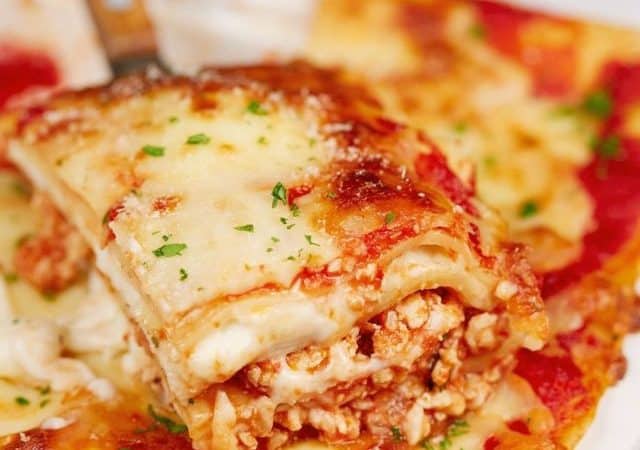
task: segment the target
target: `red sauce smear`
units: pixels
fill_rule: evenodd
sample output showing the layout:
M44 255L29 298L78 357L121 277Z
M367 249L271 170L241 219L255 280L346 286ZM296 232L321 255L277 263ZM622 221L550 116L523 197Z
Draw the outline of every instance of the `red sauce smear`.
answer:
M603 126L601 137L618 136L620 140L619 152L614 158L608 159L597 157L587 166L580 171L579 178L591 197L595 207L594 218L597 227L584 237L582 254L576 261L561 270L545 275L542 287L543 296L548 297L577 282L584 276L602 267L606 260L613 256L633 234L640 218L640 139L624 136L621 128L628 106L636 102L640 102L640 64L630 65L611 63L604 69L602 86L609 91L614 104L614 110Z
M548 20L567 25L569 22L542 14L512 7L505 4L482 0L475 2L487 41L490 45L503 54L524 66L529 72L533 79L533 89L535 95L551 97L565 97L571 94L574 86L574 76L577 57L576 50L572 45L562 46L535 45L524 41L523 29L534 21L541 19Z
M301 185L292 187L287 190L287 201L289 205L293 205L297 198L304 196L311 192L313 186L305 185Z
M520 419L518 420L514 420L507 423L508 428L518 433L523 434L529 435L530 431L528 426L526 422Z
M500 444L500 440L496 437L495 436L491 436L484 442L483 449L486 450L493 450L497 448Z
M60 79L58 71L54 62L50 57L37 51L21 49L5 44L0 44L0 108L4 107L11 98L16 95L24 92L30 88L37 86L45 87L54 86L59 83Z
M585 405L587 391L582 382L582 373L567 353L557 356L548 356L544 354L527 350L520 350L517 355L518 362L514 372L527 380L539 398L550 410L556 419L560 420Z
M434 149L429 153L421 153L416 159L414 163L415 169L419 177L438 185L453 202L463 207L468 214L477 215L477 211L470 201L475 192L463 183L448 166L446 159L440 151Z

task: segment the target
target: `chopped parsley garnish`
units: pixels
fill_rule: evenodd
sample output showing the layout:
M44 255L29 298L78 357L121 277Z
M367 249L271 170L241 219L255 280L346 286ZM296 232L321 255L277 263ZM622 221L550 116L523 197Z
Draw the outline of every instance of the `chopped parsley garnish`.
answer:
M314 147L315 146L317 141L315 140L317 139L311 138L309 140L309 145L310 147Z
M189 136L186 142L187 144L196 145L202 144L206 144L210 142L210 137L203 133L200 133Z
M235 230L245 232L254 232L254 225L252 224L247 224L243 225L234 227Z
M584 100L583 105L582 105L585 111L599 118L603 119L607 118L611 114L613 107L613 102L609 93L603 90L598 90L588 95Z
M264 136L260 136L257 141L258 143L259 144L264 145L268 144L268 141L266 137Z
M300 216L301 212L297 204L293 203L292 205L291 203L290 209L293 216L293 217L297 217Z
M148 155L154 157L160 157L164 156L165 152L165 147L152 145L145 145L142 149L143 152Z
M534 216L538 211L538 204L531 200L526 202L521 206L519 214L521 218L526 218Z
M554 116L568 116L576 113L577 112L577 108L573 105L568 104L564 104L556 107L550 112Z
M170 116L168 120L169 122L170 123L175 123L179 121L177 120L179 120L177 116L171 116L171 118Z
M15 398L15 401L18 405L23 406L28 406L30 403L30 401L26 398L22 396L19 396Z
M392 435L394 441L398 442L404 440L404 437L400 429L399 428L394 426L395 427L391 427L391 431Z
M39 406L40 408L44 408L48 403L49 405L50 399L44 399L40 401Z
M272 197L272 208L275 208L277 206L278 202L282 202L283 206L287 204L287 191L284 185L279 181L273 188L271 193Z
M271 247L270 247L266 249L267 254L268 253L273 252L274 249Z
M447 434L450 437L457 437L466 434L469 430L469 425L467 421L460 419L456 419L449 427Z
M167 257L180 256L187 247L187 245L183 243L173 243L171 244L166 244L154 250L153 249L153 254L157 257Z
M187 279L188 278L188 274L186 270L184 268L180 268L179 272L180 274L180 281L183 281Z
M426 450L447 450L451 449L453 443L451 438L461 436L465 434L469 431L469 424L465 420L457 419L449 426L446 433L439 442L425 439L421 444L421 447Z
M305 235L305 238L309 245L316 246L320 246L320 244L313 242L312 237L311 235Z
M170 234L168 235L163 235L161 236L162 240L166 242L170 239L172 235Z
M4 275L4 279L7 284L15 283L19 278L17 274L15 273L8 273Z
M247 111L252 114L259 115L267 115L268 111L263 108L260 102L259 102L255 100L251 100L247 106Z
M477 39L484 39L486 36L486 29L482 24L476 23L470 27L469 32L471 36Z
M288 221L287 218L283 217L279 217L281 218L279 219L281 224L286 225Z
M290 256L286 258L286 260L293 261L295 260L295 257L294 256Z
M42 387L38 388L39 394L45 396L43 395L48 395L51 391L51 390L50 386L44 386L46 387Z
M386 225L388 225L392 223L396 218L396 214L393 212L389 212L385 215L384 220Z
M287 231L288 230L292 229L295 225L296 224L290 224L286 226Z
M595 139L592 144L592 147L596 153L600 156L605 159L611 159L619 155L620 147L620 140L618 136L613 135L600 139Z
M24 197L28 197L30 195L31 191L29 187L23 183L18 181L15 181L12 185L13 190L19 195Z
M272 242L276 243L280 241L280 239L274 236L272 236L271 239Z
M152 405L148 405L148 414L158 423L164 426L170 433L174 434L178 434L183 433L187 431L186 425L177 423L169 418L156 413Z
M467 123L463 122L458 122L454 124L453 127L454 132L459 133L457 134L462 134L466 132L468 127Z
M493 155L487 155L483 160L485 166L488 168L494 167L496 165L497 161L496 157Z

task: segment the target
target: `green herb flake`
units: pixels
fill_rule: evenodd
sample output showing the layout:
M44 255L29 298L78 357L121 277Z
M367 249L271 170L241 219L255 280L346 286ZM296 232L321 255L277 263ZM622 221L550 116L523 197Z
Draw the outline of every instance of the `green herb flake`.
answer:
M252 224L247 224L243 225L234 227L235 230L245 232L254 232L254 225Z
M460 419L456 419L449 427L447 432L447 436L452 437L457 437L466 434L469 430L469 425L467 421Z
M164 242L166 242L173 236L170 234L168 235L162 235L161 237Z
M614 135L610 135L601 139L596 139L591 143L592 147L597 154L601 157L605 159L610 159L614 158L619 155L620 149L620 140L618 136Z
M393 212L387 212L389 213L385 214L384 221L386 225L388 225L395 221L396 217L396 214Z
M309 141L309 145L310 147L314 147L315 146L317 142L315 138L310 138Z
M288 222L287 218L283 217L280 217L279 219L281 224L286 225Z
M179 280L182 281L186 280L188 278L188 274L186 270L184 268L180 268L179 272L180 276Z
M463 134L467 131L468 127L467 123L463 122L458 122L453 125L453 131L458 134Z
M312 237L311 235L305 235L305 238L309 245L314 246L320 246L320 244L313 242Z
M584 100L582 106L586 112L598 118L605 119L610 116L613 108L613 102L609 93L603 90L599 90L589 94Z
M297 204L293 203L290 207L290 210L294 218L295 217L299 217L301 213L301 212Z
M394 441L399 442L404 440L404 437L400 429L399 428L394 426L395 427L391 427L391 431L392 435Z
M263 145L267 145L268 143L268 141L266 137L264 136L260 136L257 141L258 144Z
M19 396L15 398L15 403L21 406L28 406L30 403L30 401L26 398L22 396Z
M560 117L569 116L574 114L579 110L573 105L568 104L564 104L553 108L551 112L551 115L555 117Z
M484 157L483 162L486 167L489 168L495 167L495 166L497 162L497 158L493 155L486 155L488 156Z
M50 399L46 398L48 399L44 399L39 402L39 407L42 408L43 408L50 403Z
M44 396L49 394L51 392L51 388L50 386L47 386L43 387L39 387L38 390L40 394L40 395Z
M158 423L164 426L170 433L174 434L178 434L185 433L187 429L186 425L175 422L169 418L156 413L152 405L148 405L147 411L150 416Z
M194 145L208 144L210 141L210 137L203 133L200 133L189 136L186 142L187 144Z
M170 116L168 120L170 124L171 123L177 123L179 120L177 116Z
M475 23L470 27L469 32L472 37L476 39L484 39L486 36L486 29L483 25L479 23Z
M153 254L157 257L168 257L181 256L183 251L187 248L187 245L183 243L174 243L170 244L166 244L154 250L153 249Z
M296 224L289 224L291 225L287 225L286 228L288 230L292 229L295 225Z
M284 185L279 181L273 188L271 193L272 199L272 208L275 208L278 204L278 202L282 202L283 206L287 204L287 191Z
M145 145L142 149L143 152L148 155L154 157L160 157L164 156L165 152L165 147L152 145Z
M247 106L247 111L252 114L257 115L263 116L268 114L268 111L263 108L260 102L259 102L255 100L251 100Z
M535 202L531 200L526 202L521 206L519 214L521 218L528 218L533 216L537 214L538 210L538 206L536 202Z
M31 193L31 189L25 184L19 181L15 181L11 185L15 193L23 197L29 197Z
M274 236L272 236L271 239L272 242L277 243L281 240L280 239Z
M8 273L4 275L4 279L7 284L11 284L16 282L19 280L19 276L15 273Z

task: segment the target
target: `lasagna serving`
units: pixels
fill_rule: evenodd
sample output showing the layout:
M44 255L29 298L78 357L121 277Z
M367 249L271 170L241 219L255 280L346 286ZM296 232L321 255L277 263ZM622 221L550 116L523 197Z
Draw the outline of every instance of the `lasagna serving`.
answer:
M473 185L460 180L448 167L443 153L424 133L386 118L376 100L343 74L299 64L204 71L195 79L168 77L153 73L118 80L107 87L60 95L44 105L24 111L9 149L10 156L41 191L47 192L93 249L97 266L115 288L139 338L161 369L164 384L197 449L277 448L310 438L359 447L440 442L465 423L458 418L483 404L514 363L514 353L523 348L533 351L544 346L548 331L537 284L520 247L509 242L501 220L473 196Z
M381 99L386 111L426 131L445 153L452 168L463 179L476 183L479 198L499 211L509 224L511 238L529 244L529 260L539 277L555 338L541 353L520 352L514 376L526 381L510 397L528 398L532 388L554 418L546 427L534 426L533 414L516 415L514 404L505 401L499 415L493 407L469 420L471 433L454 443L465 448L573 448L584 434L604 390L624 376L626 364L620 350L622 337L640 325L638 244L639 240L640 146L640 36L639 32L555 17L490 1L398 1L376 0L369 2L324 0L319 7L305 55L319 65L342 65L361 75Z

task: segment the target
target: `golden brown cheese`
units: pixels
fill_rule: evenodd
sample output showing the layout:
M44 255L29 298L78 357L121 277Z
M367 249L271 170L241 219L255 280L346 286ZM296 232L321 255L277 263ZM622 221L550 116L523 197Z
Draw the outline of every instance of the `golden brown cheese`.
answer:
M9 153L40 189L46 190L87 239L97 256L97 264L120 292L130 315L148 339L148 346L162 367L175 404L199 448L254 448L263 440L276 447L299 438L303 423L313 427L322 439L336 441L369 435L378 440L390 439L396 425L409 433L414 444L429 433L433 413L457 416L481 404L503 372L509 369L510 354L518 347L539 348L546 337L546 324L534 280L519 248L504 241L504 228L494 214L473 198L473 191L451 172L438 148L420 132L384 118L375 100L340 74L299 63L288 66L205 71L193 80L152 75L121 80L105 88L60 96L38 110L27 111ZM436 385L450 389L448 400L435 399L428 384L409 391L400 389L430 377ZM318 394L335 397L342 411L320 404ZM368 399L369 406L353 404L358 391ZM388 414L388 404L402 404L396 415ZM466 354L477 356L478 362L465 366ZM479 382L484 392L465 392ZM423 346L404 345L414 340L426 340Z

